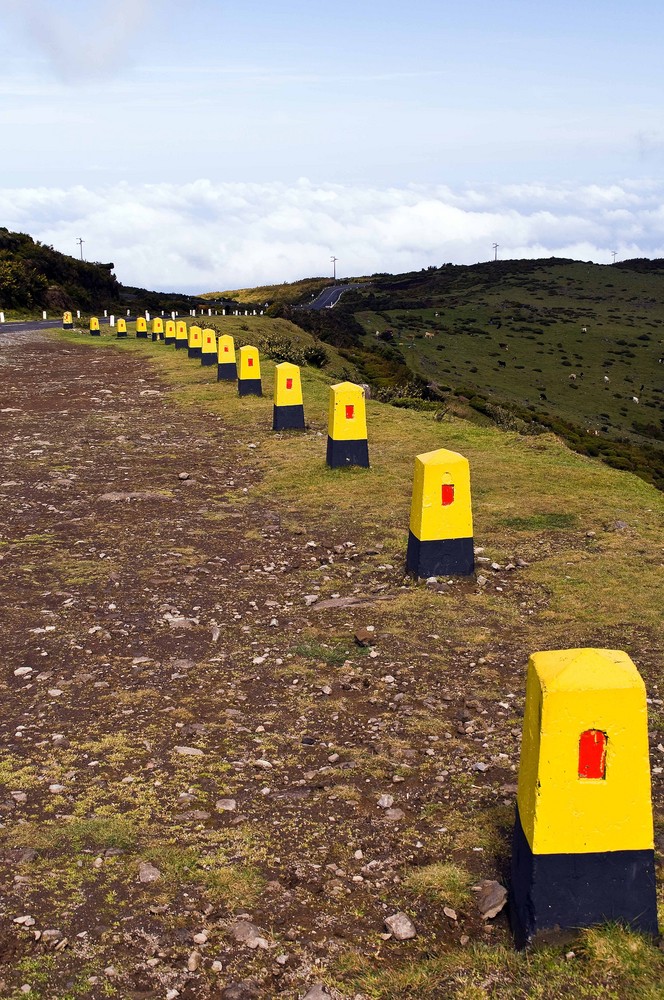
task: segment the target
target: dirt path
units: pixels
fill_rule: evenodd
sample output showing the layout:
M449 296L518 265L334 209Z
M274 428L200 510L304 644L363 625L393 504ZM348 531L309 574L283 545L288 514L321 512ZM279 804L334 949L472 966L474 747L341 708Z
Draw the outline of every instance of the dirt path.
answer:
M296 998L325 978L328 965L353 948L382 965L402 961L404 944L381 938L385 916L407 908L419 927L411 958L433 945L509 939L504 916L486 926L468 900L447 914L403 885L405 870L445 860L465 867L474 881L505 876L518 749L522 655L493 641L492 654L506 693L459 695L468 659L457 655L444 674L428 652L440 636L391 634L384 628L381 602L319 610L309 599L323 576L339 581L339 593L360 585L368 598L398 597L398 575L349 526L344 536L282 526L288 511L254 503L250 447L232 439L221 419L179 410L150 368L124 353L58 344L35 335L0 344L0 495L4 505L0 538L2 670L0 853L5 887L0 908L0 981L7 997L27 983L37 997Z

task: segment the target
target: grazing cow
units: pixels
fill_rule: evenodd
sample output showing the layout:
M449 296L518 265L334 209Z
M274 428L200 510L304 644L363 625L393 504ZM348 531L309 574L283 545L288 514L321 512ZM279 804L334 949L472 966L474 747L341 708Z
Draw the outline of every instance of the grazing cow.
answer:
M502 361L499 360L498 363L499 367L506 368L506 362Z
M573 373L569 375L568 378L571 381L576 381L577 376L575 376L577 375Z
M499 343L499 348L503 350L508 351L509 349L509 345L506 343Z
M637 404L639 403L639 398L635 396L633 396L632 399L633 402Z
M603 378L605 383L609 383L610 380L608 376L605 375Z

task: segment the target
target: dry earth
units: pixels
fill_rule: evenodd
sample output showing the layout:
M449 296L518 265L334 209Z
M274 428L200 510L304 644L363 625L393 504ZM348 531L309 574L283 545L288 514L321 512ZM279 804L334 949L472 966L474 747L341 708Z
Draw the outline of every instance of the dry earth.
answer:
M0 864L4 885L0 911L0 982L7 997L27 984L43 997L296 998L324 980L330 963L351 948L387 963L437 947L483 940L510 941L505 915L482 921L472 893L446 910L407 890L407 871L441 861L460 864L479 880L505 880L519 744L525 652L494 629L481 660L492 667L499 694L474 677L468 652L436 633L390 629L387 609L402 587L402 567L387 564L352 523L342 534L321 524L292 529L296 511L253 501L252 442L236 440L219 418L178 409L154 373L139 358L111 350L95 351L25 334L12 343L5 337L0 354L1 529L2 763L0 798ZM385 937L384 918L404 909L413 917L419 936L407 945ZM335 593L367 600L345 606L312 601L323 580L335 582ZM446 656L445 672L431 650ZM504 586L520 586L515 572Z

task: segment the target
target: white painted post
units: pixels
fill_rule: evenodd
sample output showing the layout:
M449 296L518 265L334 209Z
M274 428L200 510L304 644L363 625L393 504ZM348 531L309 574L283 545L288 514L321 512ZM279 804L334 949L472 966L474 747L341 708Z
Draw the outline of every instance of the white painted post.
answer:
M150 314L146 309L145 313L145 317L147 322L149 322L151 317L150 318Z
M130 309L127 309L126 312L127 317L130 317L131 312Z
M76 311L77 319L79 319L81 318L81 314L80 310L78 310Z
M165 313L163 309L161 312L161 316L164 317Z
M46 310L43 310L42 314L43 320L46 320L47 318L47 314Z
M212 313L212 312L211 308L208 308L208 316L211 317Z
M264 315L264 312L261 308L260 313L261 316Z
M224 307L222 310L222 315L224 316L226 315L226 311Z
M3 311L0 311L0 322L4 323L5 321L5 315Z
M171 318L174 322L176 318L176 312L174 311L172 312L171 313Z
M109 319L109 326L114 328L115 324L115 317L112 313Z

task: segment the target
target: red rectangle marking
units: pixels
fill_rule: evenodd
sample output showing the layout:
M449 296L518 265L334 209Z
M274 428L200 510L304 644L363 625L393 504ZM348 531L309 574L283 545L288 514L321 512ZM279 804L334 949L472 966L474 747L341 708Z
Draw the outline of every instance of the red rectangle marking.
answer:
M354 404L347 404L345 408L346 412L346 419L351 420L349 419L354 419Z
M581 734L579 742L579 758L578 773L579 777L591 779L604 779L606 775L606 750L608 739L606 733L600 730L590 729Z
M445 506L451 505L454 501L455 497L455 488L453 484L442 484L442 505Z
M286 389L289 390L293 388L293 379L291 378L287 378L286 381Z
M253 367L254 361L254 359L250 357L247 360L248 367Z

